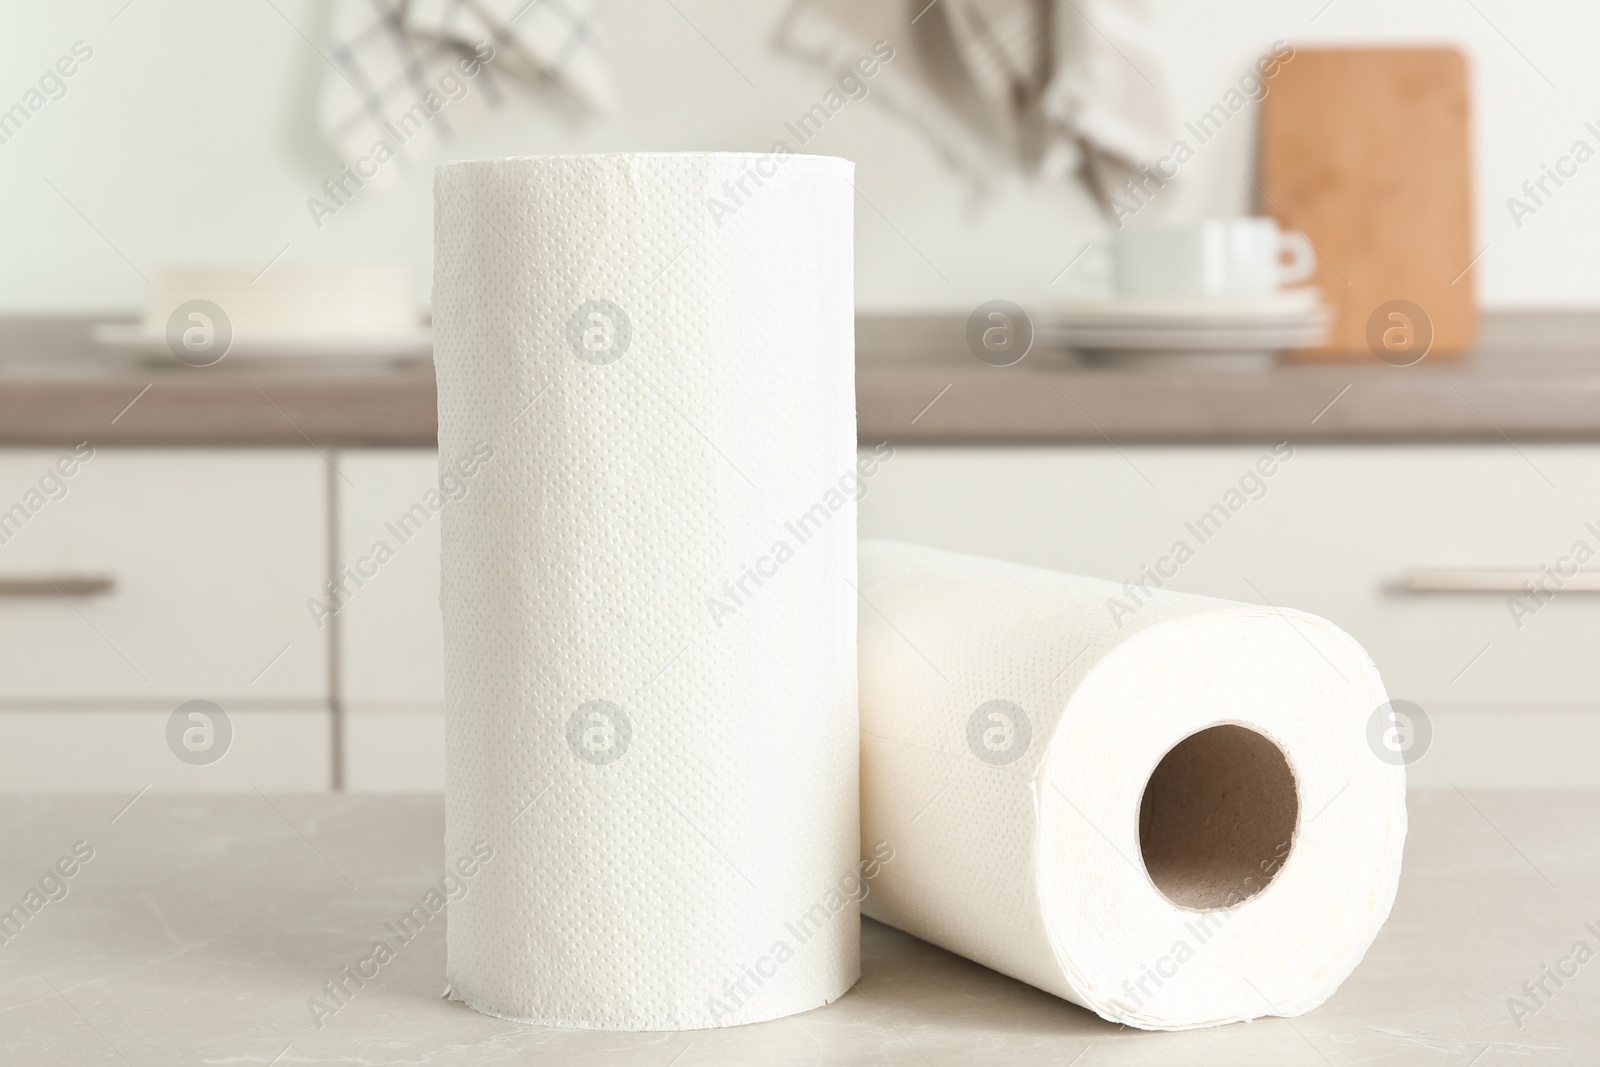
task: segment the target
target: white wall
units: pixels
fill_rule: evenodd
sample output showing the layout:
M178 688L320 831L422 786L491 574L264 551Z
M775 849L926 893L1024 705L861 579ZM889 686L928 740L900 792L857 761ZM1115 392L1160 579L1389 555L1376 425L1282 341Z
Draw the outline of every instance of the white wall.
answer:
M0 312L134 309L146 296L138 271L177 259L268 261L288 244L290 258L403 258L427 266L431 245L429 179L421 172L387 195L365 195L317 231L304 204L338 165L315 131L314 102L325 63L278 12L322 45L329 0L137 0L114 21L125 0L83 0L69 4L11 4L0 18L0 110L10 105L78 38L94 47L94 56L0 153ZM1501 0L1230 0L1154 0L1181 118L1212 103L1268 42L1446 41L1467 49L1475 81L1478 245L1491 245L1479 268L1479 297L1487 307L1600 304L1600 263L1586 239L1600 220L1600 161L1588 165L1537 215L1515 228L1504 201L1581 136L1600 146L1582 123L1600 117L1600 72L1589 54L1600 33L1600 6L1575 0L1546 0L1535 7ZM979 203L909 129L868 102L845 109L809 147L858 160L860 189L892 222L858 200L858 298L863 309L965 309L992 296L1035 302L1076 285L1079 268L1051 287L1052 279L1102 224L1079 191L1014 175ZM785 120L814 103L830 79L769 49L781 0L602 0L602 13L620 84L623 114L608 123L583 121L530 92L455 143L451 157L626 149L767 149ZM1184 214L1235 213L1247 207L1250 124L1236 121L1190 164L1170 203ZM754 90L707 43L700 32L756 83Z

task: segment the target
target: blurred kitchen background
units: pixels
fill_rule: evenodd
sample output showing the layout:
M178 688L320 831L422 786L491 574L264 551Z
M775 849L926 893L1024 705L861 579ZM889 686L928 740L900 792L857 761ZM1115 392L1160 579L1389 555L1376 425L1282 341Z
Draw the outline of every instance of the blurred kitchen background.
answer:
M1600 9L1578 3L1168 0L613 0L464 5L450 0L88 0L12 7L0 21L0 584L0 790L440 790L443 783L437 515L451 497L439 491L426 315L435 163L445 159L572 152L794 149L856 160L858 396L863 453L881 458L862 490L861 531L1113 579L1127 611L1154 585L1321 613L1352 632L1374 656L1401 714L1372 740L1426 784L1600 786L1600 596L1600 351L1600 263L1590 238L1600 223L1600 71L1588 60ZM375 160L370 146L403 128L401 156Z

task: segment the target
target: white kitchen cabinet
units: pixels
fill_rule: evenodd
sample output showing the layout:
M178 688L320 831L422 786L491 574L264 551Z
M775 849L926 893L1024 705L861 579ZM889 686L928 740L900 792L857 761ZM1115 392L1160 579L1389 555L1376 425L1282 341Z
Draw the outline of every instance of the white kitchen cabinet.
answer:
M1410 771L1417 783L1489 786L1600 785L1600 769L1590 757L1600 739L1600 677L1589 650L1600 646L1600 596L1564 591L1516 624L1504 593L1408 593L1399 588L1409 575L1450 569L1539 570L1585 541L1600 559L1600 510L1600 445L1297 446L1286 459L1267 446L979 447L900 447L868 482L860 517L861 536L901 539L1123 582L1137 580L1184 541L1194 554L1164 580L1166 588L1301 609L1327 617L1356 636L1373 656L1393 697L1416 702L1431 716L1433 746ZM347 719L347 783L351 788L438 789L443 778L436 517L349 602L340 618ZM435 481L435 454L421 450L344 453L341 554L361 553Z
M357 792L442 792L444 788L444 720L442 707L424 710L417 710L378 706L347 708L344 717L344 788Z
M8 792L124 792L130 797L147 786L157 792L321 792L332 787L331 721L327 708L286 707L253 709L217 701L227 709L232 735L226 751L218 761L200 767L177 759L167 745L167 727L172 708L95 708L10 709L0 713L0 790Z
M1411 768L1414 782L1489 785L1600 785L1600 770L1591 758L1600 730L1600 672L1593 667L1593 649L1600 646L1600 597L1567 590L1518 622L1507 604L1508 592L1410 594L1396 588L1415 572L1453 569L1537 572L1585 544L1600 556L1600 447L1591 445L1297 446L1291 458L1267 464L1273 475L1239 485L1270 446L899 448L871 482L861 508L860 535L913 541L1113 580L1135 581L1166 556L1167 588L1245 601L1294 607L1324 616L1352 633L1372 655L1393 697L1414 701L1431 716L1434 748ZM1202 530L1194 524L1219 502L1225 507ZM1174 548L1182 540L1193 557L1176 567Z
M439 503L437 453L431 449L352 449L341 451L336 461L345 478L340 481L337 564L348 592L338 611L341 701L344 711L344 785L351 790L443 790L443 727L442 626L439 605Z
M6 788L119 789L153 783L185 788L326 788L331 780L328 640L314 625L305 605L326 578L329 530L327 466L313 450L13 449L0 453L0 777ZM179 704L194 699L214 701L236 721L233 746L222 760L203 769L181 763L165 746L166 719Z
M0 698L9 702L66 699L164 703L196 698L254 703L327 701L327 642L312 623L305 604L325 579L328 523L325 463L311 451L100 450L67 480L65 496L45 502L0 544L0 582L49 579L70 592L75 581L104 581L104 591L75 595L0 595ZM68 449L0 453L0 509L24 503Z

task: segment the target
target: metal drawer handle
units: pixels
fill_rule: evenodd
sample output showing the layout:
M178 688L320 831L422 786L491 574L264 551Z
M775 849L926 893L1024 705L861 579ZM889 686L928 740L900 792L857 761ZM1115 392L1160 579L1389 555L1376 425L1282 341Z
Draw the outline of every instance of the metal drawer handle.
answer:
M1411 594L1447 593L1488 594L1523 594L1530 583L1543 583L1543 587L1558 589L1563 593L1600 593L1600 570L1580 570L1568 577L1537 569L1486 569L1417 569L1406 573L1397 584L1399 591Z
M107 595L115 590L115 581L111 576L75 574L40 574L36 575L0 576L0 598L28 598L64 596L69 597L81 597Z

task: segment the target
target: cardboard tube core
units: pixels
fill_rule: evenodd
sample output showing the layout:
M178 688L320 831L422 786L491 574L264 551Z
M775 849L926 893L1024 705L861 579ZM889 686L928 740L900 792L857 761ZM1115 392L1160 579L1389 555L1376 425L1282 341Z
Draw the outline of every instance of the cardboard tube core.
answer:
M1299 800L1295 775L1282 749L1266 735L1242 725L1229 723L1208 727L1186 737L1165 754L1150 776L1141 800L1139 816L1140 849L1147 874L1157 890L1175 906L1193 910L1231 909L1265 888L1290 855L1298 820Z

